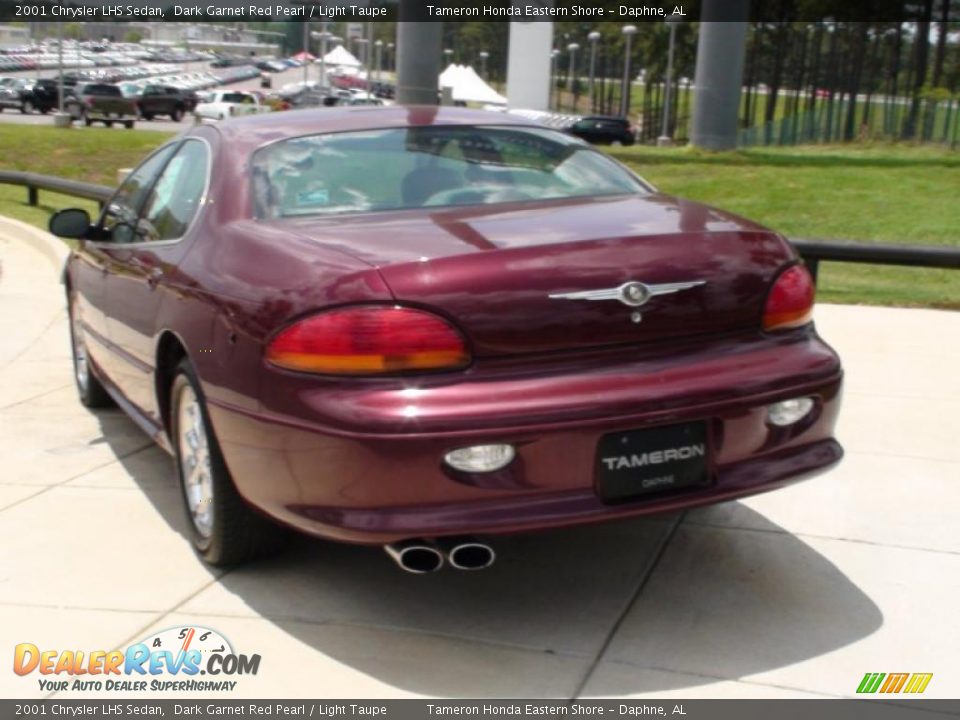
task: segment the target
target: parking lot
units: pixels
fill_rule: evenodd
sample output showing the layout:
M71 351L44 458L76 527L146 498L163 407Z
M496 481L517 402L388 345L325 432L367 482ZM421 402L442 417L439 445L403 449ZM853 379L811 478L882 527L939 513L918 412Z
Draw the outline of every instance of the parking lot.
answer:
M960 314L940 311L824 305L817 308L818 329L842 356L846 370L845 402L838 434L848 454L837 470L808 482L756 498L695 511L599 526L498 539L498 564L483 573L443 572L424 577L402 574L381 550L301 539L278 558L228 572L209 570L196 559L183 536L186 529L169 459L118 410L88 412L77 402L72 380L62 290L57 281L63 250L50 236L16 222L0 219L0 361L5 379L0 389L0 447L5 469L0 486L0 646L25 642L62 650L124 647L166 628L195 624L218 630L239 651L263 656L258 675L240 678L232 697L553 696L806 698L852 696L866 672L933 672L925 697L954 698L960 691L956 662L960 621L955 609L960 590L960 461L955 422L960 413ZM44 696L35 678L0 674L0 692L7 697ZM170 127L163 119L143 126Z
M0 113L0 122L33 125L53 125L53 118L51 114L34 113L25 115L15 110L9 108ZM145 120L141 118L136 121L136 128L169 132L178 132L193 120L189 117L185 118L179 123L174 122L165 116ZM292 68L280 73L271 73L270 76L274 90L279 90L284 84L299 82L304 79L304 69L300 68ZM260 90L260 78L252 78L222 86L224 89L237 90ZM57 77L57 72L49 69L39 71L26 71L6 73L9 77ZM182 72L190 72L210 69L206 63L195 62L182 65ZM309 67L309 78L316 81L319 76L319 68ZM114 129L123 130L122 126L117 125Z

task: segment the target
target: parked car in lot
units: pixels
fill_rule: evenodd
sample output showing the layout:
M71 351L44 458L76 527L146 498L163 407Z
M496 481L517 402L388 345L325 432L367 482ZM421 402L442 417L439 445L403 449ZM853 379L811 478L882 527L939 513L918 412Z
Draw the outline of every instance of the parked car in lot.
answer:
M119 87L111 84L95 83L83 83L76 86L69 97L64 102L64 110L70 114L75 121L79 121L89 126L94 122L102 122L109 128L115 123L122 124L128 129L133 129L138 112L137 103L132 99L123 96Z
M61 210L49 222L52 233L80 240L64 268L75 376L82 403L95 408L115 401L173 456L194 548L211 564L233 564L277 546L280 525L334 540L381 545L410 572L485 567L494 562L493 540L500 534L619 519L719 502L767 491L821 472L842 459L834 434L842 381L841 361L813 329L813 281L789 242L771 230L712 207L662 194L607 156L568 135L514 116L450 108L385 107L303 110L198 125L154 152L130 174L94 222L84 210Z
M36 110L42 113L46 113L59 106L59 98L58 81L49 79L36 79L20 78L9 84L0 86L0 110L7 108L19 109L22 114L30 114Z
M185 90L170 86L152 84L144 86L142 93L136 98L141 118L149 120L158 115L165 115L171 118L174 122L178 122L187 114L193 112L197 104L197 96L193 91Z
M257 95L250 92L228 91L214 91L206 94L196 106L193 112L201 119L223 120L231 117L270 112L270 107L261 103Z
M622 117L606 116L591 116L580 119L569 128L568 132L592 144L615 145L633 145L635 141L635 133L628 120Z

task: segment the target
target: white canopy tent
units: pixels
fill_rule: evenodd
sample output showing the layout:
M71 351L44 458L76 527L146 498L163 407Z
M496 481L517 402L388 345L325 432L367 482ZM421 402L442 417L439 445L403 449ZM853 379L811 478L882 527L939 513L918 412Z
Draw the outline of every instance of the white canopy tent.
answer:
M439 75L439 87L451 87L454 101L482 103L493 105L505 105L507 100L504 96L498 93L477 74L472 67L460 65L451 64Z
M328 65L338 67L351 67L356 68L360 67L361 63L355 56L342 46L339 45L327 53L323 58L323 62Z

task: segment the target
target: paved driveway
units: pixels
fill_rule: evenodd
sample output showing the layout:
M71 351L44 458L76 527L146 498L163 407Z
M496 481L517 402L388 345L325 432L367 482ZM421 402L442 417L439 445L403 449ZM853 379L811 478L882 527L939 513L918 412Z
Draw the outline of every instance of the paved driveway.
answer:
M518 696L793 697L852 695L865 672L933 672L927 698L959 695L960 583L960 313L828 306L818 308L818 327L843 355L848 374L840 437L849 454L838 469L813 481L753 499L689 513L498 541L496 567L481 573L442 572L425 578L403 574L377 549L343 546L303 539L278 558L226 573L205 568L190 551L169 460L118 411L90 413L74 399L62 298L52 260L23 242L35 232L0 219L0 522L0 655L22 641L48 649L113 649L181 624L200 624L223 632L237 651L262 655L260 674L240 679L235 696ZM36 676L16 677L1 656L0 696L42 696Z

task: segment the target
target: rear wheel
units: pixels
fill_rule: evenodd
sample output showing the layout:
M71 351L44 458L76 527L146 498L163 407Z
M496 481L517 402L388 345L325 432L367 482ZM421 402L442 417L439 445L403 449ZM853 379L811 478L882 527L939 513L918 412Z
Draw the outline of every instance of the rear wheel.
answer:
M21 105L21 114L32 114L34 109L33 103L29 100L24 100Z
M172 121L176 122L180 122L182 119L184 114L183 110L179 108L175 108L172 112L170 117Z
M113 124L113 121L111 120L105 120L104 123L107 128L112 128Z
M141 117L143 120L148 121L152 120L153 116L152 114L148 112L142 111L141 113Z
M209 564L219 566L235 565L275 551L281 547L285 536L283 530L250 508L235 489L210 423L199 382L190 362L185 359L178 364L171 389L171 439L174 446L178 476L189 526L191 541L196 552Z
M125 128L128 129L133 129L134 127L134 121L132 120L128 120L123 123Z
M70 320L70 334L75 381L81 403L85 406L91 408L102 408L111 406L113 402L109 395L94 373L91 367L85 343L82 325L77 315L75 305L75 296L71 295L68 301L68 309Z

